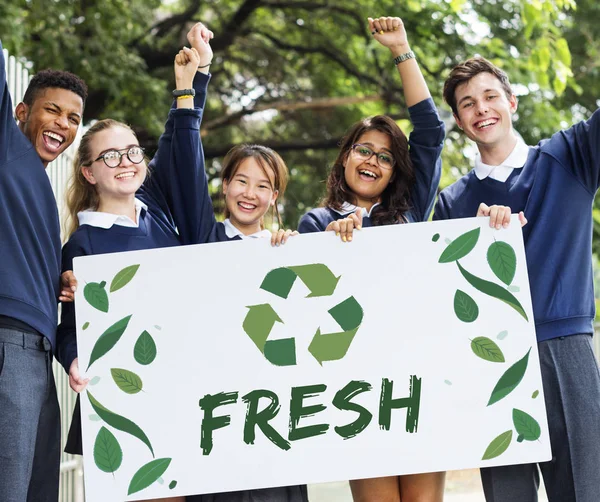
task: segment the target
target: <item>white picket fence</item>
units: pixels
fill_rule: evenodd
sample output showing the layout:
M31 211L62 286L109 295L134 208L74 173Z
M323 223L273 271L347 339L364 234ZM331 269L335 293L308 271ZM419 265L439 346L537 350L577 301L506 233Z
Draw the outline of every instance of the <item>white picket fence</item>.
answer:
M82 461L80 456L74 456L63 453L61 459L61 474L59 498L59 502L84 502L83 490ZM48 166L47 170L56 198L61 216L63 215L65 187L70 173L72 160L79 136L73 145L55 161ZM63 368L55 361L54 371L61 412L61 432L63 446L66 439L71 420L72 411L75 403L75 395L71 390L68 384L68 377ZM30 77L27 68L4 50L4 56L6 64L8 87L14 105L21 101L28 84Z

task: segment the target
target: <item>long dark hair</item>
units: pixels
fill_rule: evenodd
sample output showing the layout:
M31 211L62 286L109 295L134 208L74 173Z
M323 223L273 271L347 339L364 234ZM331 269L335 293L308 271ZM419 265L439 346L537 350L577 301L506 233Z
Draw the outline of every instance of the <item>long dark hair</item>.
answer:
M373 225L379 225L392 224L405 221L403 214L411 208L410 192L415 180L414 169L409 155L408 140L395 121L385 115L379 115L372 117L366 118L356 123L351 127L342 140L339 153L332 167L327 180L327 194L320 204L335 209L340 210L344 202L355 203L355 196L347 184L344 174L344 163L351 153L351 148L363 134L373 130L389 135L391 142L391 149L395 164L391 180L381 195L381 204L374 209L371 218Z

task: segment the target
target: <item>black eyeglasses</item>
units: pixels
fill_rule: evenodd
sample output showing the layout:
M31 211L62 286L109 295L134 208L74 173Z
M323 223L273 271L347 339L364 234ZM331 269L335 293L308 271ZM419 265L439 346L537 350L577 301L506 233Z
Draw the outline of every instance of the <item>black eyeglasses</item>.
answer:
M395 160L391 154L383 152L376 152L368 146L361 144L354 144L351 148L353 153L356 158L366 161L370 159L374 154L376 156L377 162L380 167L384 169L392 169L395 164Z
M130 162L134 164L140 164L144 159L144 149L139 146L133 146L129 148L121 150L109 150L104 153L94 160L94 162L102 159L107 167L114 168L119 167L122 161L122 157L126 155Z

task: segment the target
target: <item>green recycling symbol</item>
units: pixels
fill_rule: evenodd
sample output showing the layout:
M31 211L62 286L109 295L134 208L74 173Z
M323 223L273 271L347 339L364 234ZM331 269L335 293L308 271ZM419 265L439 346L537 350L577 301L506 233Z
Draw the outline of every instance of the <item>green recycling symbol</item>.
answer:
M307 350L322 365L323 361L332 361L342 359L346 354L363 319L363 309L354 297L350 296L327 311L343 330L335 333L322 333L318 327ZM277 366L288 366L296 364L296 343L294 337L275 340L267 340L276 321L284 323L269 303L247 306L249 310L243 322L243 329L268 361ZM298 276L310 291L306 298L330 296L334 293L340 277L336 277L325 264L310 264L297 266L276 268L267 273L259 288L286 300Z

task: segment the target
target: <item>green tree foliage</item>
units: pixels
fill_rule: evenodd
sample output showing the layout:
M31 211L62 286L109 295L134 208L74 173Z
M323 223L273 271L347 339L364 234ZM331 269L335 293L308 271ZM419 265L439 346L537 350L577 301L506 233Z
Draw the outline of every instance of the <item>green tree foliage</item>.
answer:
M202 124L209 177L218 177L222 156L232 145L243 141L264 143L279 150L293 173L284 208L285 225L295 227L299 217L322 196L327 169L336 156L336 146L345 130L357 119L382 112L394 117L408 133L410 129L401 84L388 52L373 41L365 23L368 16L397 15L403 18L412 48L416 53L432 93L449 127L442 185L447 185L469 169L463 136L454 128L450 112L441 100L441 88L451 66L478 52L503 67L517 86L520 102L517 129L530 144L588 114L596 108L599 39L596 20L599 7L591 0L559 0L409 0L402 2L378 0L376 11L368 0L145 0L13 0L0 6L0 31L5 47L33 61L36 69L48 66L72 70L86 79L92 91L86 110L86 120L111 116L132 123L146 147L155 147L170 101L169 91L172 87L172 63L176 50L186 43L185 36L192 23L203 20L215 33L213 71L207 110ZM219 191L217 181L210 186Z

